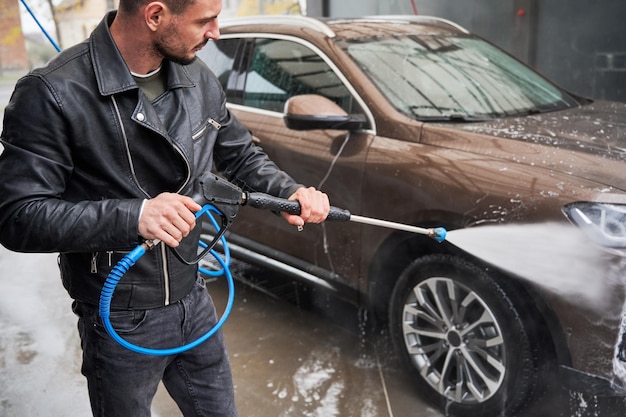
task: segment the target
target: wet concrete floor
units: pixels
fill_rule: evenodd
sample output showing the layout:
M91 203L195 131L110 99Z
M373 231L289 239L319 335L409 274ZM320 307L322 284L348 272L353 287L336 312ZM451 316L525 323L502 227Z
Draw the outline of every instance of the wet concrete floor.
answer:
M435 410L422 404L405 386L406 382L381 367L374 348L352 332L315 313L237 282L235 306L224 328L233 368L238 408L241 416L355 416L368 417L393 415L440 416ZM90 415L85 382L80 374L80 350L76 328L76 320L70 310L70 300L61 285L56 264L56 255L18 254L0 248L0 416L51 416L76 417ZM182 415L161 386L154 403L153 416L175 417ZM223 311L228 292L223 279L207 284L219 310Z
M420 400L407 374L393 363L392 355L379 343L366 339L347 308L336 309L330 299L309 308L298 307L295 297L285 295L289 292L282 287L282 299L237 281L234 309L224 328L233 367L238 409L242 417L340 416L345 417L437 417L443 415ZM90 415L85 383L80 373L80 349L75 328L75 318L70 310L70 301L59 280L55 254L16 254L0 248L0 417L81 417ZM535 408L526 413L526 417L585 416L607 417L625 415L624 401L582 397L575 393L561 393L546 398ZM180 417L181 413L161 386L154 401L153 412L154 417ZM208 285L219 311L223 310L228 291L222 278Z

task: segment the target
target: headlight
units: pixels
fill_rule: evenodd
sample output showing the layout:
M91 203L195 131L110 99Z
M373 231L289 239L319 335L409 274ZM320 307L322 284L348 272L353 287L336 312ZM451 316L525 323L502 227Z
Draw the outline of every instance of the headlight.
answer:
M590 202L575 202L563 206L563 212L570 221L579 227L596 243L603 246L613 248L626 248L626 205L618 204Z

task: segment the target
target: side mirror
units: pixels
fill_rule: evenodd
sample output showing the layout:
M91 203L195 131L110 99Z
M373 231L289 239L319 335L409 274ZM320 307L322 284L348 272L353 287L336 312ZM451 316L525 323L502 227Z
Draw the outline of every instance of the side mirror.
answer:
M350 131L359 130L367 127L367 121L364 115L349 115L340 107L335 103L325 97L311 94L312 95L300 95L292 97L285 103L284 120L286 125L289 129L298 130L332 129L337 130L348 130Z

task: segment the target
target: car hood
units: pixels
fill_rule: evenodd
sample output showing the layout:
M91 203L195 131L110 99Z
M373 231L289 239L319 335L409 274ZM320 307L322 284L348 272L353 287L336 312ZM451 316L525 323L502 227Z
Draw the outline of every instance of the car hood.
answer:
M600 101L570 109L535 115L474 123L425 124L422 128L422 142L498 159L502 159L559 172L621 190L626 190L626 177L616 173L625 172L626 154L626 104Z
M464 130L500 137L552 146L600 155L617 159L626 160L626 104L620 103L599 101L594 103L560 111L475 124L458 125Z

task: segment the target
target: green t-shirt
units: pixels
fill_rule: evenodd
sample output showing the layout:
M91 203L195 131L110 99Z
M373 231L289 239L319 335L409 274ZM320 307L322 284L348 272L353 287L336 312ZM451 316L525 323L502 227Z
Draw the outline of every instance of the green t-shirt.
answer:
M143 91L146 95L150 101L153 101L160 95L165 91L165 80L162 72L160 67L155 70L147 74L143 75L130 72L138 85Z

